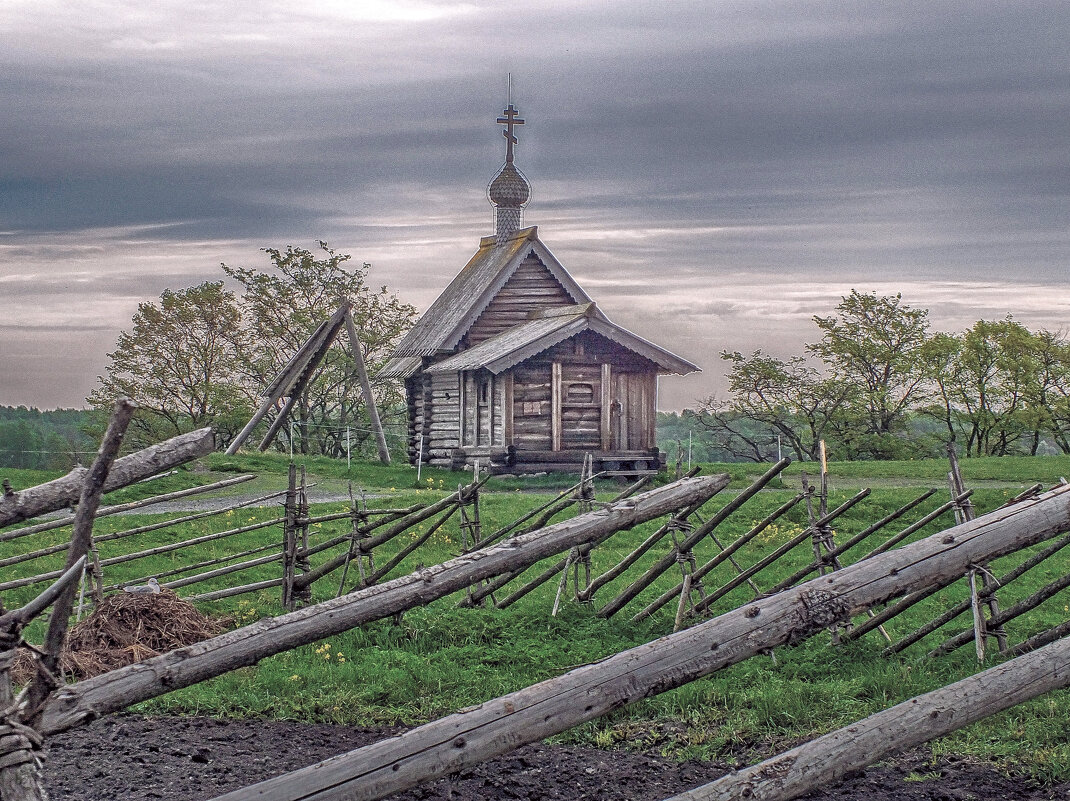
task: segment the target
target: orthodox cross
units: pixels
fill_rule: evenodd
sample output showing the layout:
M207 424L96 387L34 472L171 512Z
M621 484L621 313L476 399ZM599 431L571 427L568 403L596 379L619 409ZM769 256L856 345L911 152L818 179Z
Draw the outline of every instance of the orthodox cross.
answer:
M514 159L513 146L519 141L513 133L513 126L524 124L524 120L518 117L518 111L511 102L503 112L504 116L497 118L496 122L507 126L503 133L507 140L507 163L512 163Z

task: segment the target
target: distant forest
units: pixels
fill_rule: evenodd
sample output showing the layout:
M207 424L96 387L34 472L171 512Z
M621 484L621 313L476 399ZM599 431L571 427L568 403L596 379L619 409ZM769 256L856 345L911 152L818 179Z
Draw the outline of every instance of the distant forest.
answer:
M90 412L72 409L42 411L36 408L0 406L0 467L31 469L47 469L68 470L80 462L89 463L97 445L83 430L90 420Z

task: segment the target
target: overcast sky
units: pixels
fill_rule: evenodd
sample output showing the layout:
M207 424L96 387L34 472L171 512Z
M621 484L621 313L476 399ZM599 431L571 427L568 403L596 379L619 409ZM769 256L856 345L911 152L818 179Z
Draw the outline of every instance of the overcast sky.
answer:
M817 337L810 316L828 313L850 289L902 294L906 304L929 307L934 328L951 331L1010 313L1028 326L1064 329L1070 320L1070 2L672 2L416 2L341 0L278 2L3 0L0 17L0 405L81 406L139 301L221 276L218 264L267 267L261 247L312 246L319 239L372 265L372 277L424 310L493 228L485 187L504 159L504 141L494 120L506 105L506 73L514 73L514 100L524 118L516 160L534 187L525 220L612 319L703 366L701 375L662 379L661 408L680 408L723 387L722 349L790 354Z

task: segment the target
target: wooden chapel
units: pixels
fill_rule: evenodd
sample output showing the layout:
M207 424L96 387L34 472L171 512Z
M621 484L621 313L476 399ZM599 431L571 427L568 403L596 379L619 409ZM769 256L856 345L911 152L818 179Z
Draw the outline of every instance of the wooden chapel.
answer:
M379 376L404 379L407 399L410 461L460 469L477 461L497 473L578 472L587 453L594 459L594 470L632 475L658 470L664 461L654 440L658 375L698 371L695 365L611 322L541 241L536 227L522 228L522 212L531 194L528 182L514 164L515 127L524 123L511 103L498 121L507 140L506 161L487 189L495 214L495 235L481 238L478 250L401 342Z

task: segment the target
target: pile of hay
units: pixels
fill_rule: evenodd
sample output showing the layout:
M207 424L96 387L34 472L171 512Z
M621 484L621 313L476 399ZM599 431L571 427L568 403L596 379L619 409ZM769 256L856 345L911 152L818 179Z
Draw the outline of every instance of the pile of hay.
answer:
M68 677L84 679L142 660L179 647L196 643L222 632L230 621L206 617L172 591L164 589L158 594L139 595L121 592L107 596L91 615L72 628L61 656L61 668ZM15 670L16 683L30 676L34 668L22 653Z

